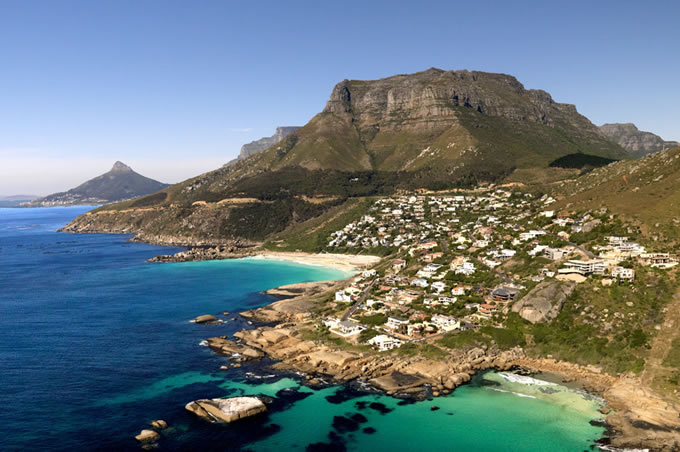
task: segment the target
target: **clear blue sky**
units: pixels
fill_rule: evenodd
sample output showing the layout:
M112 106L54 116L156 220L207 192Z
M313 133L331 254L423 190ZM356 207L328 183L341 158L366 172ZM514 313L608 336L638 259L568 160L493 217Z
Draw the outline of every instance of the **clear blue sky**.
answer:
M515 75L527 88L544 88L559 102L572 103L595 123L632 122L667 139L680 140L680 121L678 116L680 68L680 4L676 1L519 1L365 2L151 1L0 0L0 195L27 192L42 194L65 189L107 170L116 159L126 162L143 174L172 183L218 166L236 156L242 143L270 134L277 125L302 125L322 109L334 84L343 79L372 79L434 67L502 72Z

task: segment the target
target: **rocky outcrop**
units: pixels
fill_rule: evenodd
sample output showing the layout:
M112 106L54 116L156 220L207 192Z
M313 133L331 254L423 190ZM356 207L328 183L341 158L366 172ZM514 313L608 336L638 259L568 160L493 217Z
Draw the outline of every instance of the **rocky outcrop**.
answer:
M573 291L576 285L570 282L548 281L544 281L539 284L512 306L512 311L519 313L520 316L532 323L550 321L558 315L566 299Z
M168 428L168 424L165 420L159 419L151 422L150 425L155 428L161 430Z
M218 318L212 315L202 315L197 317L192 320L193 322L198 324L211 323L216 323L218 322Z
M317 281L319 282L296 283L277 287L277 288L267 290L265 293L280 297L295 297L303 295L312 295L324 292L328 292L330 288L334 287L339 283L336 281Z
M230 423L242 419L254 416L267 411L266 405L259 399L255 397L236 397L224 399L219 398L211 399L203 399L191 402L186 405L185 409L203 419L213 423Z
M246 257L256 254L253 250L243 242L237 240L227 245L220 245L212 247L196 247L183 251L177 253L173 255L162 255L156 256L148 260L150 262L179 262L198 261L217 260Z
M135 437L136 440L142 443L152 443L158 440L161 436L156 431L149 429L144 429L137 435Z
M648 154L680 146L680 142L674 141L667 141L651 132L641 131L632 123L613 123L600 126L599 129L602 134L628 151L635 157L641 157Z

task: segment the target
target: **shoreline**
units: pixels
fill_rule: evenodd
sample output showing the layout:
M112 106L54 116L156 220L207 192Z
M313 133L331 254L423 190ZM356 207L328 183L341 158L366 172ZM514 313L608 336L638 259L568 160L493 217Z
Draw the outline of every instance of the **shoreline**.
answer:
M602 439L609 444L601 443L612 450L654 450L667 451L680 450L680 408L671 402L665 400L641 383L639 378L627 376L614 377L596 373L583 366L567 362L523 356L505 362L504 366L498 366L495 356L487 356L486 350L478 368L467 367L463 373L467 379L460 374L450 391L440 380L441 395L449 394L456 386L466 384L472 374L490 369L507 370L514 366L525 366L535 372L546 372L565 376L565 381L582 381L585 391L602 397L607 403L608 411L603 413L608 435ZM317 260L325 254L268 251L259 248L258 244L242 244L232 243L220 245L170 240L146 237L137 234L131 241L151 243L163 245L190 246L189 250L170 256L159 256L149 260L155 262L179 262L199 260L211 260L253 257L261 259L284 260L315 265L323 265ZM307 354L316 353L312 362L308 356L305 366L291 365L292 349L270 352L280 346L279 338L271 343L264 339L264 344L256 342L259 337L254 337L252 345L257 344L261 354L258 358L265 356L277 362L271 366L271 370L301 372L310 377L314 375L325 376L340 384L361 378L370 382L370 376L362 369L352 375L346 371L340 380L327 372L321 355L329 352L327 345L313 340ZM308 322L314 318L302 293L257 309L240 313L245 318L277 325L263 329L278 329L282 332L298 322ZM334 264L345 270L351 268L357 270L357 264L350 261L358 256L346 255L331 255L320 258L328 265L335 256ZM104 231L76 231L66 227L60 230L66 232L87 233ZM211 344L211 349L220 355L220 344ZM346 356L340 356L340 368L347 366ZM383 393L394 396L396 392L377 387ZM365 362L382 356L372 352ZM406 394L412 394L417 384L407 388ZM240 342L244 342L238 332L234 337ZM264 310L268 310L269 315L257 316ZM320 291L320 295L328 294L329 288ZM378 365L386 364L384 358L377 361ZM132 231L110 231L114 233L131 233ZM312 386L315 378L311 377L308 383ZM262 326L249 332L263 330ZM304 370L309 364L312 369ZM230 341L225 338L212 338ZM336 358L330 350L330 356Z
M238 331L233 337L208 338L208 344L215 353L226 356L249 349L255 360L265 357L275 362L269 368L279 372L293 372L303 375L305 384L318 387L320 381L333 384L346 384L361 380L387 396L420 400L451 394L457 387L467 384L474 375L490 370L528 372L532 374L546 373L561 380L560 384L568 387L576 385L584 392L605 401L601 411L605 432L595 445L608 447L612 450L677 450L680 445L680 422L677 407L641 385L639 378L628 376L615 376L594 372L586 366L558 360L528 356L523 349L500 350L493 347L488 349L474 348L467 350L447 349L446 358L430 359L418 355L407 357L396 354L349 347L337 347L317 338L309 336L310 327L318 316L311 312L315 301L340 285L343 281L295 284L270 290L269 293L287 297L262 307L240 313L245 318L262 324L251 330Z

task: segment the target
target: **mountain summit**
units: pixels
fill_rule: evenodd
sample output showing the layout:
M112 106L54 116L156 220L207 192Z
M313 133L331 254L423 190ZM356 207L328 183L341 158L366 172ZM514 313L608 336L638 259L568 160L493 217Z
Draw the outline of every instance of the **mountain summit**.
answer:
M134 172L131 167L119 161L116 161L113 166L110 172Z
M44 206L90 204L105 204L147 195L170 186L136 173L132 168L117 160L109 172L88 181L68 191L49 195L26 204L28 206Z

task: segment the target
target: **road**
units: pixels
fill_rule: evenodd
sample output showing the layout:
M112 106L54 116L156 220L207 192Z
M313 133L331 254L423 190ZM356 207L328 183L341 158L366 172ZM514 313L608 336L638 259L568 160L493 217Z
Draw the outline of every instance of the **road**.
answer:
M374 279L364 290L361 294L348 310L342 317L342 321L346 321L366 299L369 294L371 289L377 280L378 279Z

